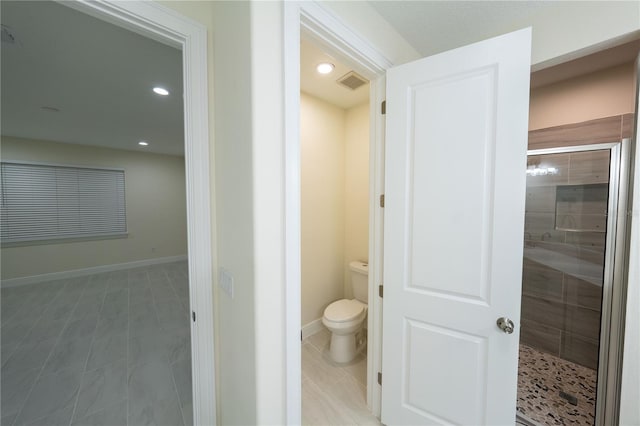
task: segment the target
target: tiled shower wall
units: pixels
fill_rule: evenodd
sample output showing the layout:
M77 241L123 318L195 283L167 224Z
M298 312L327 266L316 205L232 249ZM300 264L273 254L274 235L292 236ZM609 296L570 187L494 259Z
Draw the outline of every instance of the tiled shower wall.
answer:
M606 223L606 200L577 203L556 203L556 193L558 185L575 185L576 189L584 185L608 183L608 151L549 155L530 159L533 166L538 160L545 161L541 166L558 168L559 174L528 178L525 223L525 257L523 265L521 333L521 343L593 369L597 368L602 284L602 268L604 261L605 233L585 230L604 230ZM529 149L535 149L619 141L630 136L633 114L529 132ZM556 229L556 222L560 225L570 219L571 227L583 230L579 232Z
M521 321L521 343L540 350L593 369L597 368L598 352L598 342L600 327L600 303L601 287L537 263L525 260L523 276L522 314Z
M555 200L559 185L573 185L579 189L584 184L608 182L608 151L595 151L586 156L582 153L536 156L528 160L541 160L545 167L554 166L560 171L556 175L528 177L525 222L525 238L522 297L522 343L565 359L595 369L597 362L600 325L600 305L605 235L606 223L606 193L601 201L585 201L572 203L563 210ZM573 229L577 228L581 231L566 231L558 229L569 217ZM594 233L583 229L598 229Z

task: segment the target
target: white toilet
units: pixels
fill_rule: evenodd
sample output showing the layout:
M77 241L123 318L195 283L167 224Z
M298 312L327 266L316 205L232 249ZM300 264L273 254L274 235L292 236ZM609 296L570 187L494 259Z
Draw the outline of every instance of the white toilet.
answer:
M351 271L351 278L354 300L344 299L333 302L325 309L322 321L332 334L330 344L330 355L334 362L343 363L352 361L366 344L366 334L363 327L367 314L368 292L368 264L354 260L349 264Z

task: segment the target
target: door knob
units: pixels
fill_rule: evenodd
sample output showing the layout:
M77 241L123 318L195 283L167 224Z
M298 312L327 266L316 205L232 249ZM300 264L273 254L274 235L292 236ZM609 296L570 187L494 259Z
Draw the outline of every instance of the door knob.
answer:
M500 317L496 322L497 325L504 333L508 334L512 334L514 330L514 322L509 319L505 317Z

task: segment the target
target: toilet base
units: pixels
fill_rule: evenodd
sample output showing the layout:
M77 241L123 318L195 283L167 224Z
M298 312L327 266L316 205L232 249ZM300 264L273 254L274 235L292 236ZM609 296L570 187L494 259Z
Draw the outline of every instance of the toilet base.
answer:
M366 333L364 333L364 329L360 328L357 332L343 335L332 333L329 352L332 360L338 363L347 363L353 360L357 356L360 351L366 344Z

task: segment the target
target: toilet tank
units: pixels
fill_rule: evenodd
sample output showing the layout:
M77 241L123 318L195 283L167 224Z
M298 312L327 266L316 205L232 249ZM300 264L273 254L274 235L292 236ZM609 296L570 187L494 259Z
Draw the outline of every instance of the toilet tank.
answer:
M351 281L354 298L363 303L366 304L368 303L368 264L363 262L357 261L353 261L349 264L351 272Z

